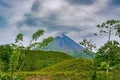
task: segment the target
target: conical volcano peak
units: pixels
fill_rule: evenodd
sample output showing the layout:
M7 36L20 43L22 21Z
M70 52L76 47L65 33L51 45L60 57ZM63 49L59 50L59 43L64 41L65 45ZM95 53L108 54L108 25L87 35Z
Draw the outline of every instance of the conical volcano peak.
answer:
M84 53L85 48L81 45L77 43L73 40L64 34L60 34L62 35L59 35L56 37L55 38L53 42L52 42L42 50L53 51L57 51L64 52L74 57L78 57L82 56L83 57L89 58L92 56L87 55L89 54Z
M62 38L66 36L66 35L62 33L63 34L60 34L56 37L58 37Z
M58 39L63 39L67 37L65 34L60 34L56 36L55 39L60 40Z

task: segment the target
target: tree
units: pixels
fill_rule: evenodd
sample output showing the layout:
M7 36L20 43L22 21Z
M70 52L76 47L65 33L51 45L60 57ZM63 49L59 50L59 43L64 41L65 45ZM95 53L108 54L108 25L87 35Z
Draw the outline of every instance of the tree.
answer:
M44 30L40 30L36 31L35 33L33 33L31 42L30 43L31 45L32 41L37 41L38 38L44 34Z
M99 28L99 33L97 34L98 33L93 34L95 35L98 36L96 35L101 36L107 36L108 37L108 41L112 40L111 39L111 36L114 36L112 35L116 36L120 36L120 21L114 20L110 20L106 21L106 22L99 25L97 25L98 30Z
M24 47L22 43L23 39L23 34L19 33L19 35L18 33L15 39L15 42L11 44L5 45L0 45L0 69L2 70L6 70L7 72L8 68L11 72L11 77L10 75L11 80L15 80L19 72L22 68L24 65L24 60L26 56L25 57L26 51L27 49L28 51L28 47ZM37 44L38 46L38 43L40 43L41 48L42 47L45 47L47 45L52 41L53 41L54 38L53 37L49 37L44 39L43 40L42 42L36 42L32 43L33 41L37 41L38 38L42 35L43 35L44 31L42 30L40 30L36 31L34 34L33 32L32 39L29 46L32 46L32 44L36 43L35 45ZM13 72L16 71L16 73Z
M36 31L36 32L32 34L32 40L30 42L29 47L28 45L27 50L31 50L29 49L31 48L37 44L41 44L37 42L32 43L34 42L32 41L37 41L38 38L44 34L44 30L40 30Z
M111 39L111 36L114 36L112 35L116 36L120 36L120 21L116 20L109 20L99 25L96 26L99 28L99 34L95 33L95 35L103 36L107 36L108 38L107 42L109 43ZM110 51L111 53L110 49L111 51L110 46L109 44L107 47L107 51L108 50L106 54L108 54L107 60L108 58L107 62L109 66L110 64ZM109 70L107 67L107 74Z
M13 49L11 53L9 60L10 62L9 62L9 69L11 71L11 77L16 78L17 75L18 73L21 69L23 67L24 64L24 57L25 57L25 49L24 49L24 46L22 45L22 41L23 41L23 34L21 34L21 33L17 34L16 38L15 38L15 43L12 44ZM17 73L14 75L14 73L12 72L17 71ZM14 75L14 76L13 75Z
M109 66L114 66L119 63L120 63L119 59L120 53L119 49L120 51L120 46L119 48L120 44L116 41L110 41L108 42L103 46L99 49L96 55L97 63L99 67L102 61L103 62L107 62L108 60L108 56L109 58L110 63ZM108 48L109 45L110 51ZM110 52L109 53L109 54L106 53Z
M13 50L13 47L11 45L7 44L8 45L0 45L0 60L4 63L4 67L2 69L3 71L7 71L9 67L9 64L10 60L9 59L11 54ZM2 64L2 66L3 66L3 65Z
M40 48L43 48L53 41L55 39L52 37L47 37L49 38L44 38L41 43Z
M20 34L17 34L15 41L15 43L17 43L21 41L23 41L23 34L19 33Z
M78 42L86 48L86 50L90 50L91 51L95 49L96 47L94 43L93 44L92 40L83 39L81 42Z
M95 53L93 52L96 48L95 44L92 42L92 40L83 39L81 42L78 42L85 47L84 52L87 53L87 54L92 56L93 57L96 55L92 53Z
M40 30L36 31L34 34L33 32L32 39L30 42L30 46L29 44L28 49L29 50L32 48L37 48L39 50L44 47L48 45L48 44L54 40L54 38L53 37L49 37L42 40L42 42L36 42L39 37L43 35L44 33L44 31L43 30ZM34 40L35 42L33 42Z
M93 52L91 52L96 49L95 43L92 42L92 40L83 39L81 42L78 42L85 47L85 50L84 51L87 53L91 55L94 57L95 56L95 54L93 54ZM96 70L96 64L94 63L94 67L95 69L93 70L93 74L92 74L92 80L96 80L97 77L97 72L96 72L97 70ZM94 58L93 60L95 60ZM95 62L95 61L94 62Z

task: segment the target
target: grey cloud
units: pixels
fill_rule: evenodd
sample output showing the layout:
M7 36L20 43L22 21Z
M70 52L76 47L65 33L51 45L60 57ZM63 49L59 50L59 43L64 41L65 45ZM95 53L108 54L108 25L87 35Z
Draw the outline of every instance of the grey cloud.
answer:
M37 0L33 3L32 7L32 11L34 11L34 13L32 12L30 13L25 15L25 19L17 24L20 26L25 25L26 25L30 27L39 27L46 28L46 29L49 33L50 31L53 32L55 31L68 33L72 31L79 32L82 30L84 31L84 30L92 28L91 29L91 30L95 28L97 26L95 25L98 20L99 23L99 19L96 19L98 16L96 12L101 10L104 6L105 4L106 6L107 1L102 1L104 2L97 1L99 2L94 3L93 0L89 0L81 1L77 0L74 2L81 4L85 4L89 3L94 4L88 7L88 5L83 6L79 5L78 6L70 4L69 4L68 0L66 3L66 0L50 0L53 2L50 2L46 0L44 1ZM87 31L89 32L84 33L83 36L93 36L89 34L93 32L91 31ZM99 9L98 5L100 5L102 4L104 5L99 7L101 8ZM54 6L51 4L56 3L59 5L54 4ZM61 2L63 3L65 4L61 4ZM56 8L57 7L59 8Z
M47 29L47 33L48 32L58 31L58 34L60 32L69 33L71 31L75 31L80 32L78 31L82 30L76 27L76 29L74 26L70 26L60 25L56 23L56 19L54 15L53 17L52 15L47 18L41 18L35 17L30 14L26 14L25 16L26 16L25 20L21 22L20 21L17 25L20 27L21 27L25 25L30 27L34 27L45 28Z
M111 0L110 5L114 7L119 7L120 5L120 0Z
M2 6L6 8L11 8L12 7L9 3L4 0L0 0L0 6Z
M39 18L35 17L34 18L31 14L27 14L26 13L25 18L24 20L17 23L17 26L20 27L24 25L26 25L30 27L33 26L38 26L39 20L40 22Z
M66 0L69 2L74 5L81 5L79 4L86 5L90 5L94 3L94 0Z
M35 31L39 29L45 29L49 34L47 35L59 33L64 33L71 36L73 39L78 41L79 39L91 37L92 39L92 35L96 30L96 25L101 23L106 20L111 19L119 18L119 11L120 13L119 4L116 8L115 5L119 3L114 2L114 6L113 3L111 6L110 4L113 0L11 0L11 3L10 0L4 0L7 1L13 6L13 8L1 10L0 11L4 13L0 13L1 14L5 16L7 16L10 18L7 18L9 22L10 26L9 24L10 28L11 26L15 28L15 30L10 30L14 33L17 29L17 32L23 32L28 38L25 39L29 39L30 34ZM116 1L118 1L119 0L114 0ZM13 34L12 38L14 36Z
M40 2L41 1L37 0L33 3L33 6L31 8L32 11L38 11L40 7Z

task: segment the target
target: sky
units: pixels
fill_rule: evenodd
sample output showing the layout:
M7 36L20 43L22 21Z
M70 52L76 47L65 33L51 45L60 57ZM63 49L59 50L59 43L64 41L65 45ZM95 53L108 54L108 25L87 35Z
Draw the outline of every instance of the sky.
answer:
M120 20L120 0L0 0L0 44L4 44L13 43L17 34L19 33L23 33L24 37L24 41L23 43L24 45L28 45L31 38L32 34L33 33L39 29L43 29L45 32L45 33L39 40L49 36L57 36L61 34L64 34L68 36L78 43L84 39L91 39L96 45L98 47L102 46L106 41L107 40L106 37L97 37L93 35L94 33L98 31L96 25L104 22L107 20L115 19L116 20ZM117 40L120 41L120 38L116 37L112 37L112 38Z

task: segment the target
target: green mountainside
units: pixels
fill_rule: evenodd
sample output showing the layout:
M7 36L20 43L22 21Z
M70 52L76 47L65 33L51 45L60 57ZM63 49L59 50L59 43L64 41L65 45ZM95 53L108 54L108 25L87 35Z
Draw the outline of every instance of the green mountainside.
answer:
M81 58L77 59L73 59L65 60L61 62L55 64L39 70L35 72L30 73L32 74L28 73L29 75L33 74L44 75L50 76L50 80L92 80L91 77L93 75L94 69L94 64L92 60L84 59Z
M38 70L46 67L54 64L68 59L72 59L74 58L66 54L61 52L49 51L26 51L26 55L25 62L23 69L25 71Z

